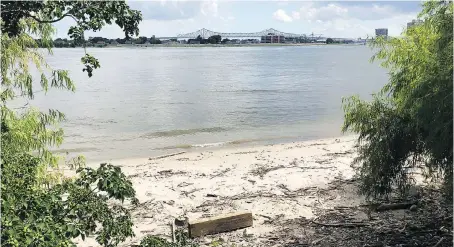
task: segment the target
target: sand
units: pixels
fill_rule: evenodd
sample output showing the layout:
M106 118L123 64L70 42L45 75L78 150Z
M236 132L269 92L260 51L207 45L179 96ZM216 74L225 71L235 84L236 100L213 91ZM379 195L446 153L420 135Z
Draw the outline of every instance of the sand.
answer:
M228 233L205 237L201 242L208 244L221 237L226 241L242 246L266 246L265 241L283 226L273 223L274 219L287 220L304 217L308 219L314 218L316 214L315 210L337 206L359 205L363 199L355 195L340 195L320 196L320 191L327 191L335 180L350 180L356 172L350 166L355 156L354 146L357 136L347 136L337 138L251 147L225 148L214 150L197 150L168 157L149 160L150 158L116 161L111 164L119 165L132 181L140 203L133 211L135 237L119 246L128 246L138 243L144 236L149 234L170 237L170 223L176 217L186 217L196 219L227 213L241 211L252 211L254 219L253 227ZM93 239L89 239L84 242L80 242L80 246L97 246ZM245 241L246 236L250 236L250 240ZM211 194L216 197L206 197Z

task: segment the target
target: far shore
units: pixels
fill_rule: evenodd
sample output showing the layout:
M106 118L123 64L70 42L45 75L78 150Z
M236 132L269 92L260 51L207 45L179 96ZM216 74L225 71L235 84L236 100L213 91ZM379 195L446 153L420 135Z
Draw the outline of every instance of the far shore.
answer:
M294 44L284 43L268 44L262 43L256 44L147 44L133 45L129 44L109 45L103 47L97 46L90 46L86 48L195 48L216 47L284 47L307 46L364 46L364 44L337 44L315 43L296 43ZM70 47L60 47L63 48L72 48ZM81 47L74 47L77 48L83 48Z

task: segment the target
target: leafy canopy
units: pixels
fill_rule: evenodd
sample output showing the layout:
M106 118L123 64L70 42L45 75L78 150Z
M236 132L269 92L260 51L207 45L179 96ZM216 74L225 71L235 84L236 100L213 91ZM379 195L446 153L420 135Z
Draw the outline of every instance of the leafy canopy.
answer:
M67 180L48 189L40 187L37 178L39 159L27 154L22 154L3 152L2 165L2 185L1 189L2 197L2 227L1 242L7 246L74 246L72 239L79 237L84 238L94 234L98 243L103 246L116 246L127 238L133 236L131 216L127 209L117 203L113 206L109 206L108 202L114 200L121 202L127 199L136 204L135 192L130 181L125 176L118 167L103 164L98 169L86 168L78 168L79 177L74 180Z
M78 176L74 179L64 179L58 169L58 158L49 151L49 146L59 146L63 140L63 131L57 124L65 119L64 113L53 110L45 113L31 107L27 103L22 107L14 109L8 105L12 100L19 99L26 101L32 99L37 92L46 92L52 88L75 91L75 85L65 70L54 70L46 62L34 38L38 38L40 46L44 46L51 53L52 36L55 30L51 24L66 18L72 18L76 23L69 29L68 36L85 43L83 33L88 30L97 31L107 24L115 23L123 29L127 37L138 33L138 24L141 19L140 12L129 9L125 2L65 1L1 1L1 80L2 88L0 92L1 108L1 168L2 172L1 189L1 219L2 223L1 236L2 243L6 246L74 246L73 238L94 235L101 246L116 246L128 237L133 236L131 216L121 203L126 200L137 202L131 183L119 168L105 164L97 169L83 168L83 159L75 159L80 167L77 171ZM88 76L92 76L92 71L100 66L97 59L86 53L81 59ZM30 71L31 66L36 66L39 76L34 76Z
M362 180L361 191L368 196L377 197L388 195L395 187L403 191L412 183L411 172L421 165L428 178L441 179L445 184L449 195L452 189L453 133L453 3L448 1L430 1L423 4L423 9L418 17L424 22L406 30L401 38L379 39L372 43L372 47L378 49L372 60L379 59L383 67L389 69L390 79L380 92L374 96L372 102L365 102L355 96L343 100L345 115L343 131L351 131L359 134L359 155L354 163L361 164L359 174Z

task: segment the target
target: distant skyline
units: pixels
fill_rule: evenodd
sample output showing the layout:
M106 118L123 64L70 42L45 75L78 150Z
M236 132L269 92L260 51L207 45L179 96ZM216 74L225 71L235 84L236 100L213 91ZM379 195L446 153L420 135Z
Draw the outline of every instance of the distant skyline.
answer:
M417 13L421 10L421 1L290 1L286 0L272 1L221 1L217 0L201 1L167 0L160 1L127 1L131 8L142 11L143 20L140 24L140 36L150 37L155 34L157 37L174 36L181 33L193 32L203 28L219 32L257 32L269 28L274 28L280 31L302 34L322 34L326 37L347 37L352 38L374 36L375 28L389 28L389 36L398 36L406 26L406 23L417 17ZM87 32L85 37L94 36L100 36L108 38L120 38L124 36L120 28L113 25L104 27L100 32ZM57 31L56 38L67 38L67 30L73 23L73 19L65 18L64 20L56 24Z

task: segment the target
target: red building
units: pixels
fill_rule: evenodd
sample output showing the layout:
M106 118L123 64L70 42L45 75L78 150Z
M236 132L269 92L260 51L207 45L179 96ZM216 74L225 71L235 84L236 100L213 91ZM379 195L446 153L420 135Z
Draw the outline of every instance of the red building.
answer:
M285 37L282 35L276 35L271 33L265 36L261 36L261 43L284 43L285 41Z

